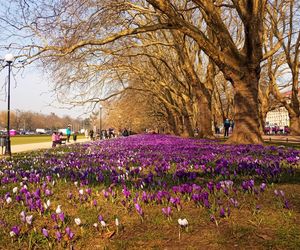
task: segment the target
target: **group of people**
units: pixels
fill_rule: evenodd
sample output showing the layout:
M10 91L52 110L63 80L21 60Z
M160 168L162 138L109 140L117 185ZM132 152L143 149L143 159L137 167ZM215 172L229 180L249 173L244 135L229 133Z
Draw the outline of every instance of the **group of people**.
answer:
M231 127L231 133L233 132L234 126L234 122L233 120L229 120L227 117L224 121L224 137L228 137L229 135L229 131Z
M56 147L56 145L61 145L63 140L64 140L63 134L61 131L60 133L55 131L52 133L52 147Z
M228 137L230 132L232 133L234 129L235 124L234 121L228 118L224 119L223 125L224 133L224 137ZM221 134L222 126L218 126L216 122L214 124L215 130L215 134Z
M126 137L130 135L131 133L131 131L126 128L122 129L116 136L115 131L113 128L108 128L110 129L99 131L98 130L96 134L92 129L88 131L89 130L85 130L85 136L87 139L90 138L90 140L103 139L109 139L114 138L117 136L122 136Z
M64 138L64 136L62 132L59 132L53 131L52 136L52 147L56 147L56 145L60 145L63 144L64 141L69 142L70 142L70 138L72 133L71 130L71 125L69 125L66 129L66 138ZM76 142L77 140L77 134L78 134L75 130L73 133L73 141Z

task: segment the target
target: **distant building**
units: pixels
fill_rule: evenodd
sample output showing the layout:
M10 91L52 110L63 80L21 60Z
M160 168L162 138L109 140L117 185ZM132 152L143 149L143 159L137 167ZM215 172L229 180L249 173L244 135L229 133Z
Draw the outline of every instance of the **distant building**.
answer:
M287 109L285 107L281 106L277 108L268 112L266 118L266 126L268 127L277 126L282 127L286 126L290 126L290 121ZM288 91L282 94L288 99L290 99L292 91ZM298 97L300 97L300 88L298 91ZM288 101L289 103L289 100Z
M289 124L290 122L288 112L286 108L284 107L279 107L269 112L268 111L266 118L266 126L277 126L282 127L291 125Z

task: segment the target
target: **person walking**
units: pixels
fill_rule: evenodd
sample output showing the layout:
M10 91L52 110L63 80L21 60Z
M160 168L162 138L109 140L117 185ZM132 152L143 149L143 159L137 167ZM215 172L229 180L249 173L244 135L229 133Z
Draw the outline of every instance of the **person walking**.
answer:
M56 147L57 141L57 134L58 133L54 132L53 131L51 139L52 141L52 147Z
M127 128L124 128L123 132L122 130L122 136L126 137L129 136L129 132L128 132Z
M77 133L78 135L77 131L74 131L73 136L73 141L76 142L77 140Z
M224 122L224 137L228 137L229 134L230 122L228 118L226 118Z
M67 142L70 142L71 130L71 125L68 125L67 130L66 128Z
M92 130L90 130L89 135L91 140L94 140L94 131Z

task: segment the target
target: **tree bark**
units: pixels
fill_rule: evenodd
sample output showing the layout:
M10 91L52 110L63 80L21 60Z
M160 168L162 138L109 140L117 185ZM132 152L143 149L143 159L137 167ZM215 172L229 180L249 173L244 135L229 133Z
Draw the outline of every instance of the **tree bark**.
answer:
M298 135L296 136L300 135L300 117L296 115L291 115L291 114L289 115L290 119L290 125L291 133L289 134L294 135Z
M214 138L214 136L212 128L212 119L213 121L212 112L211 103L212 95L206 96L202 93L201 94L197 93L198 104L199 112L197 122L199 130L199 134L198 137L203 138Z
M259 106L258 94L258 90L259 74L257 74L255 70L249 70L245 72L243 79L234 79L233 77L235 88L235 95L234 99L235 107L235 127L232 136L228 139L226 143L247 144L262 144L263 140L260 132L259 111L258 104Z
M184 136L193 137L194 135L194 131L192 125L192 123L190 117L187 115L185 115L183 116L184 120L183 126L184 130L184 134L183 134Z

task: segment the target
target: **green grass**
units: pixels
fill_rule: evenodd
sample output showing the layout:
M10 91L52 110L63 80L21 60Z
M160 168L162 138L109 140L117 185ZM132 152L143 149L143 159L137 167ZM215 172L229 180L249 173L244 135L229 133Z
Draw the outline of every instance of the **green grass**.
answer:
M17 136L12 136L11 139L11 145L29 144L36 143L47 142L51 141L51 135L19 135ZM83 139L84 137L84 135L80 135L76 138L79 139ZM72 136L71 139L72 141Z

